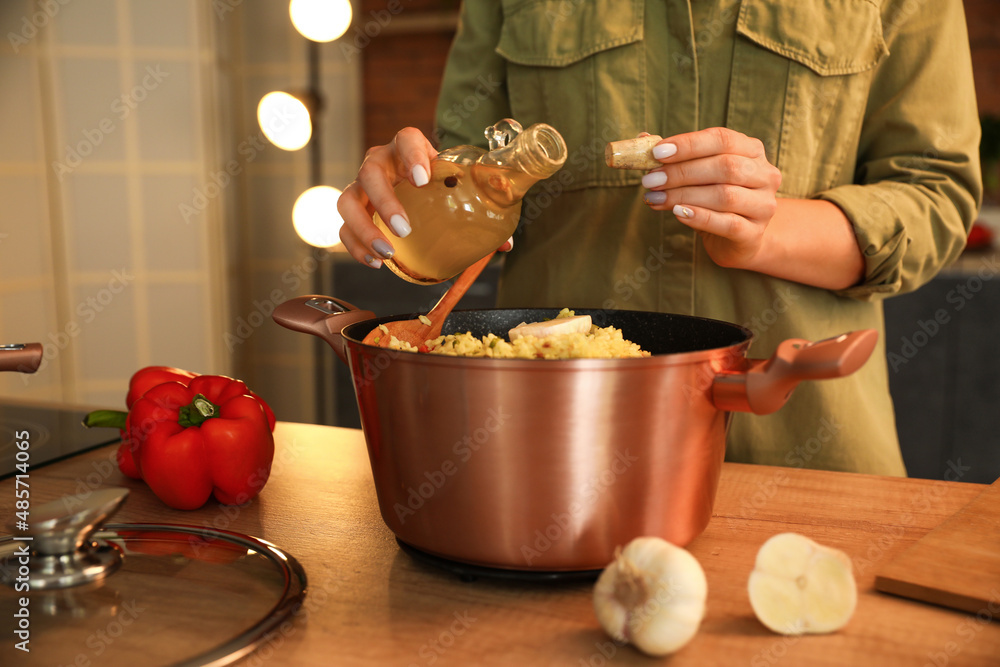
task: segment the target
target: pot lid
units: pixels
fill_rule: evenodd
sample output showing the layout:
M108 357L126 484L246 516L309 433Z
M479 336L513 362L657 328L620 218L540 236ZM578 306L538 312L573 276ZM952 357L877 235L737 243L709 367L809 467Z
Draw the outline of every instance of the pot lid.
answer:
M250 536L202 527L170 524L101 524L121 506L128 494L128 489L101 489L82 502L68 498L32 508L25 524L22 512L8 527L15 535L0 538L0 618L14 619L14 635L0 644L0 664L29 656L33 664L72 665L226 665L250 653L300 606L306 594L306 573L294 558L273 544Z

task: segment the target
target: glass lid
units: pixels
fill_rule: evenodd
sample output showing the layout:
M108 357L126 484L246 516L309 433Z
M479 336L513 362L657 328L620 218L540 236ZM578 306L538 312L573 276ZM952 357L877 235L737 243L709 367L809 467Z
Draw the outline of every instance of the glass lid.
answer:
M12 524L13 536L0 537L0 617L14 620L13 636L0 644L0 664L99 665L225 665L247 655L300 606L306 594L306 573L294 558L269 542L244 535L195 526L164 524L100 524L123 504L128 489L101 489L68 510L60 500L32 509L27 526Z

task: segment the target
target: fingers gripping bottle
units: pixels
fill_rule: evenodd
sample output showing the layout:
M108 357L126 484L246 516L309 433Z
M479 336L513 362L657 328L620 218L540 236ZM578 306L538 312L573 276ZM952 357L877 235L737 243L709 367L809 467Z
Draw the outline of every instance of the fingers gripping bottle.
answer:
M519 222L522 198L533 184L554 174L566 162L567 150L564 140L556 130L547 124L535 124L524 130L516 120L504 119L484 131L490 146L489 151L473 146L460 146L442 151L431 162L429 183L417 189L406 179L395 186L395 193L405 209L412 231L406 238L395 238L377 213L374 217L375 225L391 239L396 253L384 263L401 278L419 284L433 284L447 280L496 249L510 237Z

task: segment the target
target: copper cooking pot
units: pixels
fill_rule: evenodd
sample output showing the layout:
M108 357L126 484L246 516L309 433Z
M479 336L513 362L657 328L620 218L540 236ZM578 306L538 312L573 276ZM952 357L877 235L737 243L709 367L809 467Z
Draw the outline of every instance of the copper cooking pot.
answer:
M814 343L802 340L784 340L769 360L746 359L753 333L742 326L715 320L662 313L576 309L576 314L590 314L598 326L614 326L653 355L635 359L526 360L452 357L393 351L361 343L367 333L383 322L413 318L412 314L380 318L329 296L305 296L279 304L272 317L282 326L322 337L350 367L382 517L400 541L431 554L478 566L533 571L572 571L600 569L613 559L615 548L640 535L655 535L684 546L702 532L710 518L725 449L725 437L731 411L774 412L801 380L846 376L861 367L874 349L878 332L865 329ZM444 333L503 334L516 324L554 317L559 309L455 310L445 323Z

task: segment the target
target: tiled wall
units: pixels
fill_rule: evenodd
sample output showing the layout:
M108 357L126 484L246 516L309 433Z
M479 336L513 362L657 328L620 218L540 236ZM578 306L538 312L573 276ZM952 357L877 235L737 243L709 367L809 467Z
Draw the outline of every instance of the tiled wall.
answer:
M265 316L276 301L319 291L330 286L329 253L308 247L298 239L291 225L291 209L298 195L311 185L308 149L289 153L269 146L257 153L254 147L265 143L256 122L256 106L261 96L272 90L304 89L308 86L307 43L289 23L287 2L271 0L231 0L236 9L225 20L226 38L231 44L232 61L225 64L226 78L232 85L226 94L232 99L236 110L228 136L227 156L241 165L230 222L239 235L232 249L235 270L233 311L225 326L226 349L232 352L241 376L268 397L280 419L328 422L333 412L333 396L328 394L320 399L321 409L316 405L315 389L318 376L331 392L333 352L316 338L282 329ZM354 178L363 155L359 60L342 50L338 41L318 46L324 107L319 120L323 183L342 189Z
M87 0L69 3L3 2L0 7L0 77L4 90L0 127L0 188L3 204L0 250L0 340L7 342L41 341L47 349L42 369L33 376L4 375L0 388L6 396L116 405L131 371L149 362L226 371L230 367L216 338L224 291L218 279L221 253L213 241L221 230L218 212L209 209L184 218L178 204L189 201L214 153L206 142L214 128L209 112L213 49L208 18L195 0L165 3L148 0Z
M266 318L271 300L308 292L313 262L291 227L290 211L296 195L309 184L307 152L286 153L268 145L256 125L256 103L264 91L305 84L306 42L291 28L286 3L263 0L80 0L52 2L4 0L0 4L0 250L0 343L39 341L46 345L46 359L36 375L0 374L0 396L114 406L121 404L130 374L143 365L159 364L240 376L273 403L279 418L303 421L313 419L313 344L306 336L285 331ZM361 159L356 65L348 64L334 45L324 45L324 86L328 92L324 145L326 182L343 187Z

